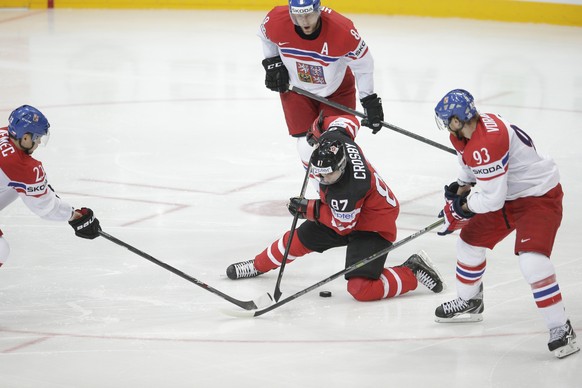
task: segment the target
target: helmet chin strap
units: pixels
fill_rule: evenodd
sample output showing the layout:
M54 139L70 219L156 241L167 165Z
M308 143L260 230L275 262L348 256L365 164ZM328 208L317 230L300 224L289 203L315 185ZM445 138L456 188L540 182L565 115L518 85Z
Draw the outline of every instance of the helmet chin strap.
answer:
M35 147L34 141L32 147L25 147L22 143L22 138L17 140L19 141L19 147L29 155L30 155L34 152L31 150Z
M458 140L463 140L464 137L461 135L461 131L462 131L466 123L466 122L461 121L459 120L462 124L460 128L458 130L454 131L454 133Z

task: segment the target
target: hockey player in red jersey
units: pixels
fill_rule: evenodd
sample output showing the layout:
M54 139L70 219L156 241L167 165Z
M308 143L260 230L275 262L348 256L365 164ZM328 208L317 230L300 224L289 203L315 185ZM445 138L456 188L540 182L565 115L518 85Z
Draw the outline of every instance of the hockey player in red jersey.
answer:
M311 143L317 144L310 161L313 175L320 181L319 199L291 198L288 205L290 213L306 220L298 227L291 244L288 256L288 262L312 252L323 252L332 248L346 246L345 266L347 267L392 245L396 238L396 220L399 213L399 203L387 185L365 157L361 149L353 140L359 127L357 119L352 116L336 116L314 121L308 137ZM387 254L345 275L348 291L357 301L368 301L394 297L416 289L419 282L437 294L443 290L442 280L425 252L419 252L399 266L384 268ZM227 276L232 279L254 277L280 267L290 233L288 230L281 238L275 241L254 259L230 265L227 269Z
M455 89L445 95L435 108L437 125L451 133L450 139L457 152L461 168L457 181L445 186L446 205L440 215L445 218L445 228L438 234L445 235L461 228L457 246L456 282L458 298L440 305L435 312L437 322L461 322L482 320L481 314L484 310L482 278L486 267L486 249L492 249L512 232L516 231L514 253L518 256L520 268L525 279L531 287L535 302L550 332L549 349L561 358L580 350L576 343L576 336L566 314L554 267L550 259L555 237L562 218L562 202L563 194L558 169L554 161L538 153L532 140L526 132L497 115L489 113L479 113L475 107L473 96L465 90Z
M10 115L8 127L0 128L0 209L3 209L19 197L29 209L43 219L58 221L68 221L75 231L76 235L83 238L92 239L99 236L99 221L95 218L91 209L83 208L76 210L57 196L49 184L42 163L31 156L41 143L46 143L49 135L49 123L45 116L37 109L28 105L24 105L14 110ZM6 262L10 252L9 245L0 230L0 266Z
M283 110L288 129L290 135L297 138L297 146L300 157L306 168L312 149L305 140L305 136L311 124L323 109L325 116L339 115L344 114L337 109L293 92L287 92L288 84L298 87L352 109L356 109L356 83L359 94L359 98L368 118L361 123L371 127L374 133L381 129L381 122L384 118L381 100L374 91L373 73L374 63L368 47L350 20L327 7L320 6L320 0L289 0L288 6L278 6L269 12L260 27L259 35L263 44L264 59L263 64L266 71L265 87L280 93Z

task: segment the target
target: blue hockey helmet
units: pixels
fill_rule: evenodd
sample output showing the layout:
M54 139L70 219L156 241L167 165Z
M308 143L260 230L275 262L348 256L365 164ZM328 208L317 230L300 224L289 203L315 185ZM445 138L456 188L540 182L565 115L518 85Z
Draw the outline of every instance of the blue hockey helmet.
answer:
M475 116L478 113L475 107L474 98L468 91L461 89L454 89L446 94L435 107L435 120L440 130L448 130L451 119L455 117L463 123L465 123Z
M37 109L28 105L24 105L12 111L9 117L9 121L8 130L10 135L16 139L21 139L26 133L30 133L34 142L36 142L38 138L43 136L48 135L50 125L46 117Z
M345 147L344 143L338 140L326 139L320 141L320 143L318 147L313 151L310 162L311 168L311 172L319 183L325 185L330 185L336 183L342 176L346 168L347 163Z
M290 14L295 15L301 15L313 12L320 13L320 0L289 0L289 10Z
M318 21L321 12L320 7L320 0L289 0L289 12L292 22L296 25L300 25L297 19L302 18L305 20L311 21L311 23L315 23Z

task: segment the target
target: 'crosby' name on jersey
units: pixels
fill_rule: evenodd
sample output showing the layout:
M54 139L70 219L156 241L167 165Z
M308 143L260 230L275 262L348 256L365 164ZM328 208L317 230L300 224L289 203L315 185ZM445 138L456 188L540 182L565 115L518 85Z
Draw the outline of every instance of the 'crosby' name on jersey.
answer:
M336 139L345 144L346 154L346 166L343 176L335 183L331 185L320 185L320 197L321 201L319 222L329 227L339 234L345 235L355 230L379 232L387 241L396 241L396 226L395 222L399 212L399 205L393 193L365 157L362 151L353 140L360 125L354 116L340 116L326 120L328 130L321 137L328 139Z

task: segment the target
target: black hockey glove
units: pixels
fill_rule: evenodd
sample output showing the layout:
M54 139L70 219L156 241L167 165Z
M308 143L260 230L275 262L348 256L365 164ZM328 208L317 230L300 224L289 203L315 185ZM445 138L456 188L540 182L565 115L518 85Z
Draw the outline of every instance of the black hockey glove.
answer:
M293 216L297 215L301 219L306 219L310 221L317 221L320 215L320 206L321 200L309 200L304 198L298 197L294 197L289 200L288 207L289 211Z
M267 58L262 61L262 65L263 65L266 71L265 85L269 89L273 91L281 92L286 92L288 87L289 79L288 72L282 61L280 56L275 56L277 57Z
M372 128L372 133L375 134L383 127L381 123L384 119L384 117L381 98L375 93L360 100L361 103L367 117L362 121L362 125Z
M75 231L75 235L82 238L89 239L93 239L99 236L99 231L101 231L98 219L94 217L94 213L90 208L81 208L74 211L81 213L82 217L69 221L69 223Z
M455 181L444 187L444 192L445 200L450 201L454 200L458 195L458 191L460 187L460 186L457 181Z

